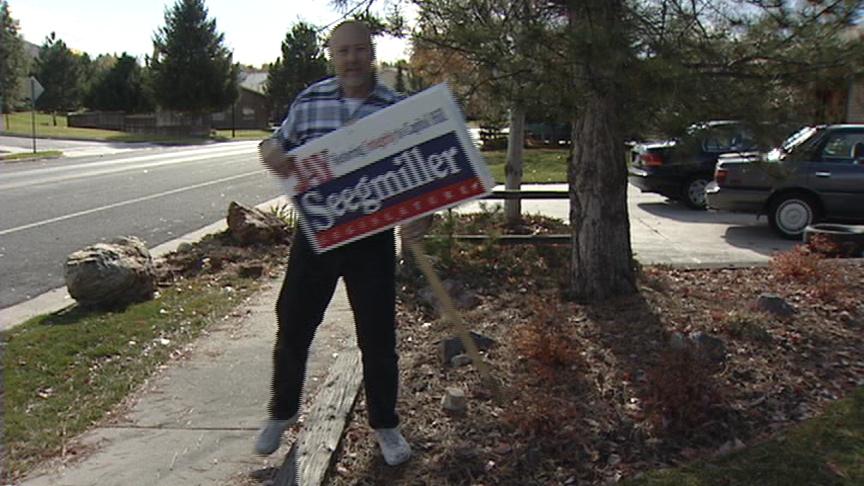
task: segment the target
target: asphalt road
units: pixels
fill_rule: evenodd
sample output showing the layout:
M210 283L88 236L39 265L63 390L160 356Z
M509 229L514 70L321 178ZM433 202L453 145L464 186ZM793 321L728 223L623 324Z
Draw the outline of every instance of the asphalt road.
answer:
M70 253L89 245L126 235L137 236L153 247L224 218L231 200L252 206L275 197L281 192L273 179L260 167L255 150L256 142L237 142L190 148L154 148L105 156L18 163L0 164L0 306L0 310L63 285L63 264Z

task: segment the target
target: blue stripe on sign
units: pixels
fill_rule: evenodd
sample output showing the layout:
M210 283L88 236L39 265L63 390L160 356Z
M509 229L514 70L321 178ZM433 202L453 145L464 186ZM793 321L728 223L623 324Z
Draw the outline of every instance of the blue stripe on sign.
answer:
M314 231L322 231L380 211L401 202L461 181L477 177L454 132L450 132L394 155L380 160L355 171L295 195L294 203Z

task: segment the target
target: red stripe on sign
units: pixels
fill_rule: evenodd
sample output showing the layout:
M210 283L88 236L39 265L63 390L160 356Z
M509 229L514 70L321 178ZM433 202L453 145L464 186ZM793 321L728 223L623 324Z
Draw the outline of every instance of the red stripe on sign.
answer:
M456 203L484 193L482 183L476 178L472 178L429 192L354 220L317 233L315 237L321 251L362 235L366 235L423 213L454 205Z

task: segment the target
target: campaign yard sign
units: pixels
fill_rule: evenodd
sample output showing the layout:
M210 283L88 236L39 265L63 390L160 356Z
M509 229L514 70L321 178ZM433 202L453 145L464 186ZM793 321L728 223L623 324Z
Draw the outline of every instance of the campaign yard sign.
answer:
M494 184L486 166L468 134L459 109L446 85L440 84L408 98L333 132L327 134L289 152L295 159L291 176L282 180L298 214L301 228L316 252L320 253L434 212L489 193Z

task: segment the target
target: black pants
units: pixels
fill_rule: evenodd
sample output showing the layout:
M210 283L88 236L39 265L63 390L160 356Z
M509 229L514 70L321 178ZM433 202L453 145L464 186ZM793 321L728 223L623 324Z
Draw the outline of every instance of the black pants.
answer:
M303 234L298 231L291 249L287 271L276 306L278 329L273 358L274 368L270 414L272 419L285 420L299 411L309 349L316 330L333 295L338 278L343 277L354 316L358 344L361 351L367 405L370 425L375 429L396 427L400 421L395 410L398 385L398 358L396 352L395 321L395 245L394 234L392 229L317 255L312 250Z

